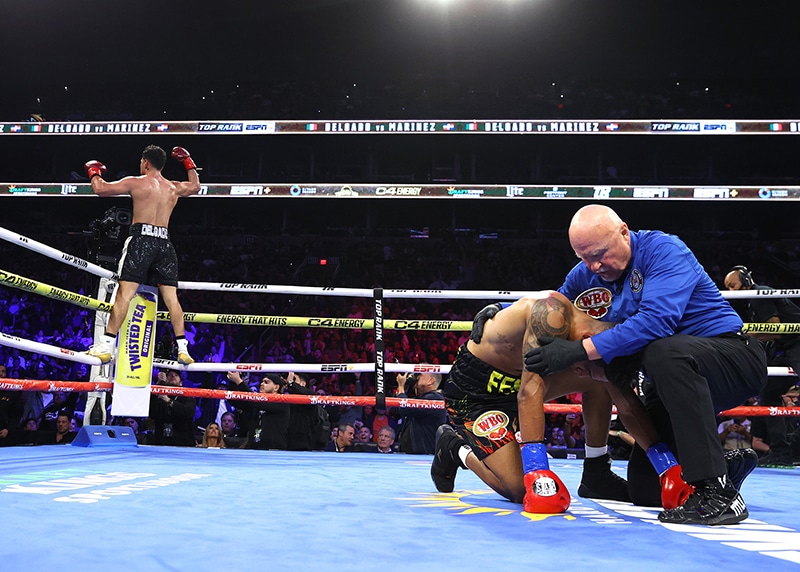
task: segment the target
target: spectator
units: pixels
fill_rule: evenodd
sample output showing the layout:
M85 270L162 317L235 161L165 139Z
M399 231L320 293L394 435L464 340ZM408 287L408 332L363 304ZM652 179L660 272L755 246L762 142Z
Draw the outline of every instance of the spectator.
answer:
M287 403L242 402L240 404L242 409L248 413L248 448L255 449L273 449L286 450L287 446L290 409ZM286 382L277 374L271 373L264 376L259 386L259 393L266 394L277 394L282 393ZM244 391L243 384L240 374L235 371L230 371L227 378L233 383L237 391Z
M198 421L201 426L207 426L211 421L221 425L222 414L236 410L234 403L226 399L208 398L202 398L198 401L201 413ZM215 384L213 389L222 390L227 390L228 386L227 379L222 376L215 376L214 379ZM204 389L209 385L203 384Z
M744 417L740 416L723 421L718 427L720 440L725 450L732 450L752 448L752 437L750 433L750 421Z
M750 322L775 324L800 322L800 308L787 298L754 298L746 299L743 319ZM752 336L764 344L769 366L790 366L795 372L800 371L800 335L786 334L753 333ZM792 466L791 448L787 438L787 419L780 415L763 419L770 446L769 452L759 459L759 466L781 467ZM770 376L760 393L758 401L761 406L783 406L782 396L796 381L796 377L778 376ZM739 265L733 267L725 277L724 283L727 290L766 290L772 287L755 283L752 273L747 267Z
M226 444L222 435L222 431L220 425L215 422L212 422L207 425L200 444L198 446L202 448L225 448Z
M129 427L132 431L139 445L148 444L148 435L144 432L140 430L140 423L138 419L134 417L125 417L122 421L122 425Z
M76 432L72 431L70 426L71 422L70 415L65 412L59 412L56 419L56 429L54 433L54 440L55 444L68 444L72 442L77 434Z
M9 438L10 431L13 429L12 420L13 410L19 407L20 392L4 390L0 392L0 447L12 444ZM0 378L7 378L7 369L5 365L0 364Z
M399 424L399 440L401 452L412 454L433 454L435 449L435 437L437 428L446 422L446 414L444 409L400 407L395 409L401 420ZM407 375L399 372L396 377L396 397L428 400L445 401L439 389L442 379L441 374L427 373Z
M355 438L355 429L353 425L347 422L339 423L336 433L336 436L327 444L324 450L328 452L350 452Z
M196 403L195 398L181 395L150 394L150 417L154 424L153 444L160 445L194 447L195 443L193 423L195 415ZM157 384L173 387L181 387L184 382L180 372L175 370L162 371L158 373Z
M28 418L22 420L20 425L21 429L15 429L10 431L8 437L8 445L36 445L46 443L52 443L53 439L43 439L43 436L39 430L39 421L34 418Z
M291 404L288 431L288 449L298 451L309 451L318 447L317 437L315 433L320 405L302 404ZM312 395L313 391L309 386L308 374L296 372L289 372L286 377L288 393L300 395Z
M377 437L377 453L394 453L393 447L395 439L395 432L393 428L387 425L379 429Z
M358 443L373 443L373 436L371 431L369 427L365 425L363 425L359 428L356 439Z
M388 415L385 408L381 408L375 407L372 413L367 415L365 421L365 425L369 427L375 437L376 443L380 430L384 427L389 426L393 429L393 433L396 434L394 429L397 422L396 418Z
M554 426L551 427L548 441L547 446L550 448L567 448L567 444L565 438L565 431L563 426Z
M247 443L247 438L246 433L239 426L237 420L237 416L235 412L226 412L221 417L221 429L223 438L227 448L244 448Z

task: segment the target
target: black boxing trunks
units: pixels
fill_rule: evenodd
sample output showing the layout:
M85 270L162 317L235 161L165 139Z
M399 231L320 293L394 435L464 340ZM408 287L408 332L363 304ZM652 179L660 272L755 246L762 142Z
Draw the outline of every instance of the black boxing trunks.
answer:
M464 344L459 351L443 390L447 412L454 428L472 447L473 451L481 460L515 439L515 435L518 430L518 414L517 395L520 384L520 378L497 370L473 355Z
M129 236L126 240L123 249L119 267L120 280L155 286L162 285L178 287L178 269L177 256L173 246L169 239L169 233L167 228L141 223L137 223L130 226Z

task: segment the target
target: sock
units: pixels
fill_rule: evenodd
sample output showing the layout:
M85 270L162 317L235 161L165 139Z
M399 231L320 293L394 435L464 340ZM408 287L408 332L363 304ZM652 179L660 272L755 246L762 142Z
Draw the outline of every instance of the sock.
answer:
M607 453L607 446L599 447L592 447L585 444L585 458L597 458L602 456Z
M178 349L178 351L184 353L188 353L188 342L185 337L186 336L176 336L176 341Z
M463 468L468 468L467 465L466 460L468 456L471 452L471 448L467 445L461 445L458 450L458 456L461 462Z

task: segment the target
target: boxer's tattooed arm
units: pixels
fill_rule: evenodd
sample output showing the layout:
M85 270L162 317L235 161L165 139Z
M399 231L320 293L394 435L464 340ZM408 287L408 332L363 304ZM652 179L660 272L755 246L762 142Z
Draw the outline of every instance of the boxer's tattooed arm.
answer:
M525 336L523 352L539 346L538 337L560 338L567 339L571 329L571 314L565 303L554 297L543 298L532 303L530 318Z

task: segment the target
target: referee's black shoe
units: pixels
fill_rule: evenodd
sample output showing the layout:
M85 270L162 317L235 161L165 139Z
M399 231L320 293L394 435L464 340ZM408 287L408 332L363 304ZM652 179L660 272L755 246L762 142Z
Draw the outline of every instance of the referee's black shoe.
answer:
M724 475L719 477L692 483L695 487L695 492L691 494L684 504L678 507L660 512L657 519L661 522L675 524L696 524L713 526L718 525L732 525L746 519L749 515L747 508L741 496L728 477Z
M753 449L748 448L725 451L724 456L727 466L727 473L731 482L736 489L740 491L743 483L746 478L754 469L757 465L759 460L758 455Z
M758 466L762 467L777 468L793 468L793 462L791 454L791 450L787 449L784 450L772 449L758 460Z

